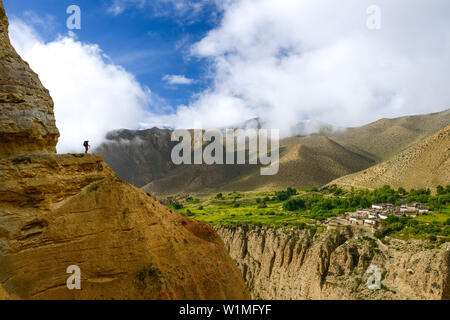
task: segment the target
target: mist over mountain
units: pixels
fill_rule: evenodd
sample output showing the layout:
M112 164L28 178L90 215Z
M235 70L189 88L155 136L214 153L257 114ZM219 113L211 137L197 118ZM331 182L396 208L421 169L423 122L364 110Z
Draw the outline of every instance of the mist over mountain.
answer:
M318 122L303 122L296 125L291 136L281 139L280 144L279 174L272 176L260 176L259 165L185 165L175 166L170 159L171 148L177 143L170 141L171 130L154 128L140 131L122 130L108 133L108 142L100 146L96 151L104 156L105 161L113 167L120 177L152 194L163 196L192 193L211 193L215 190L242 191L271 190L289 187L303 188L320 187L337 178L366 169L397 154L423 139L446 127L450 122L450 110L424 115L409 116L391 119L382 119L361 127L347 128L338 128ZM261 128L266 124L256 117L243 123L237 128Z

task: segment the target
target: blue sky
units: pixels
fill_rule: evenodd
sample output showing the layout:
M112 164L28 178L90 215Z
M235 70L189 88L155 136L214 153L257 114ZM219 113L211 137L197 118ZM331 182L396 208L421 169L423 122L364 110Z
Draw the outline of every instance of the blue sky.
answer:
M91 0L3 0L10 20L10 37L15 48L38 74L54 100L56 122L61 134L57 151L73 151L73 146L84 140L102 142L107 132L120 128L143 129L155 126L177 128L231 128L257 116L269 128L279 129L282 136L290 135L300 122L304 123L305 134L315 132L325 123L340 127L360 126L379 119L441 111L450 107L450 0L394 0L365 0ZM66 29L67 7L73 3L81 8L81 29L72 35Z
M33 26L42 38L47 41L55 39L59 34L67 34L66 20L68 16L66 9L69 5L76 4L81 8L82 18L82 30L73 30L81 42L98 44L103 51L111 58L114 63L123 66L126 70L135 75L138 81L166 100L169 105L174 106L181 104L188 104L192 99L192 95L202 90L209 85L209 78L204 76L208 66L204 59L195 58L190 55L190 46L205 36L207 32L216 26L220 16L213 3L205 5L200 12L193 16L189 9L179 13L171 3L156 5L151 4L142 6L133 5L125 6L123 11L116 15L112 10L113 1L109 0L19 0L4 0L5 7L10 18L16 17ZM188 85L171 85L162 79L166 75L182 75L195 81Z

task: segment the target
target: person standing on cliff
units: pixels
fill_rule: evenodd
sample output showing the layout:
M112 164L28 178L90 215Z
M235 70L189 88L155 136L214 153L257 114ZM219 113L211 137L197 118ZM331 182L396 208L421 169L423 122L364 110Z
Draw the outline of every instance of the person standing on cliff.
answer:
M84 141L83 145L85 148L85 153L89 153L88 152L90 145L89 146L89 141L85 140L87 141Z

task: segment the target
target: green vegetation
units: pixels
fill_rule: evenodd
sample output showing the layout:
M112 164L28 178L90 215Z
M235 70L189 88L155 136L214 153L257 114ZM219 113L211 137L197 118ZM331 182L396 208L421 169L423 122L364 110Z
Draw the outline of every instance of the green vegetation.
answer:
M288 199L292 196L296 194L297 193L296 189L295 189L288 187L286 191L279 191L275 192L275 196L278 200L279 201L284 201Z
M293 199L286 201L283 205L283 209L287 211L294 211L304 209L306 209L306 205L304 200L300 198L295 198L297 199Z
M212 224L218 226L224 225L228 226L245 225L286 226L294 226L300 228L305 228L309 224L315 223L314 219L310 218L308 212L295 211L287 211L283 209L284 201L280 201L276 195L281 195L282 199L286 194L289 198L297 193L295 189L289 188L288 190L277 192L266 192L247 194L231 193L227 195L220 193L209 199L202 199L194 203L190 199L179 206L175 204L171 204L174 209L190 217L195 220Z
M447 220L444 222L440 222L439 220L435 220L431 217L437 217L441 220L440 214L434 214L413 218L390 216L382 222L382 228L374 233L377 238L382 238L388 235L394 237L406 240L411 239L427 239L433 241L433 242L439 240L443 242L450 241L450 226L446 224Z
M172 204L172 208L176 210L179 210L183 208L183 205L181 203L177 202L176 202Z
M387 235L404 239L414 238L441 241L449 238L450 220L449 196L450 187L438 187L434 195L428 190L423 189L406 191L403 187L395 190L387 186L373 190L354 190L346 191L333 185L329 189L309 191L298 191L292 188L286 190L271 192L248 193L246 194L233 192L226 195L219 193L214 198L206 199L194 199L189 197L182 203L173 203L173 208L195 220L219 226L255 225L276 227L281 226L292 226L300 228L315 228L314 222L323 220L362 208L367 208L376 203L392 203L400 205L403 198L408 202L422 202L436 211L413 218L402 218L391 216L382 222L381 228L376 234L380 239Z
M222 193L218 193L215 198L218 199L222 200L223 198L224 200Z
M446 205L450 202L450 184L445 189L441 186L436 187L436 195L431 195L431 189L420 189L416 190L412 189L409 193L407 197L407 202L409 203L416 202L425 203L429 205L431 210L435 211L436 210L445 209Z
M200 201L200 199L189 197L187 197L185 201L189 203L199 203Z

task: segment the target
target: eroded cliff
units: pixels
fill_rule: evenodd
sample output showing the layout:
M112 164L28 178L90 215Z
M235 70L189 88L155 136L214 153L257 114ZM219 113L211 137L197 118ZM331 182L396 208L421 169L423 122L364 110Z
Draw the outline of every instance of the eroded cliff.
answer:
M240 272L228 254L222 241L210 226L195 222L167 208L140 190L120 180L100 156L80 154L57 155L55 150L58 134L53 113L53 103L47 90L43 88L37 76L11 47L8 37L8 25L2 1L0 0L0 237L0 299L246 299L250 297ZM66 284L68 266L78 266L81 272L81 290L69 290Z
M0 156L6 156L19 153L27 154L32 153L55 152L59 132L56 127L53 109L53 101L49 94L48 90L43 87L38 77L22 59L11 45L8 34L8 21L2 1L0 1L0 100L1 107L0 120Z
M436 247L429 246L426 242L416 241L405 242L400 240L390 239L387 245L355 229L329 230L312 235L309 230L303 230L287 228L274 229L257 227L251 230L240 228L221 228L217 229L232 257L237 263L254 298L261 299L450 299L450 242ZM369 266L376 266L380 269L381 290L372 290L368 288L367 281L372 274L367 273Z
M7 292L15 296L27 299L68 298L134 299L138 298L159 299L228 299L248 297L241 275L227 253L220 239L211 228L206 225L194 222L172 211L136 188L120 180L98 155L59 155L43 154L0 159L0 283ZM68 290L66 286L67 275L66 270L69 265L78 265L82 273L82 290Z

